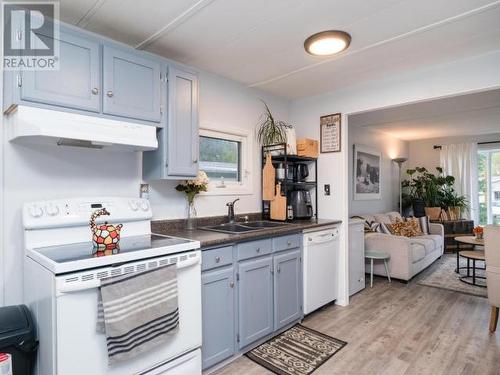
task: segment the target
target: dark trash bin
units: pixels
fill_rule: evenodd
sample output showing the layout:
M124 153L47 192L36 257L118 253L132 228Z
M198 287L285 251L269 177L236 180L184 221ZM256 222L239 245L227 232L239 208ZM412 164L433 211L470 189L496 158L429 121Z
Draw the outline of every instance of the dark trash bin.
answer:
M11 355L13 370L13 375L31 375L36 357L36 352L38 345L34 324L31 313L27 306L23 305L0 307L0 353L7 353Z

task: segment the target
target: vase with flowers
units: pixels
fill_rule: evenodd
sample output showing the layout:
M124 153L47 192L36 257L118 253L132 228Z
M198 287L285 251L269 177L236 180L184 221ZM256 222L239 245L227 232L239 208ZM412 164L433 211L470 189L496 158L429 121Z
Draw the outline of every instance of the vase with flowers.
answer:
M186 227L188 229L196 229L196 219L197 215L195 206L194 201L196 196L201 192L206 192L208 186L209 180L205 172L200 170L198 173L196 178L191 180L185 180L177 185L175 188L177 191L184 192L186 196L188 204L187 218Z
M477 226L473 228L473 232L476 238L476 239L481 240L483 239L484 228L480 226Z

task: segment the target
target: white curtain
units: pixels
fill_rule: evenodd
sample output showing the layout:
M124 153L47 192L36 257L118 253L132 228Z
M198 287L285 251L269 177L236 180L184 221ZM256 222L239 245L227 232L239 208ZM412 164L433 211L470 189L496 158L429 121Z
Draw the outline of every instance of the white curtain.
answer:
M442 145L440 156L440 163L443 169L444 175L451 175L455 177L455 190L457 194L466 196L470 206L470 213L465 212L464 216L473 220L477 225L479 216L478 212L479 205L478 186L477 142Z

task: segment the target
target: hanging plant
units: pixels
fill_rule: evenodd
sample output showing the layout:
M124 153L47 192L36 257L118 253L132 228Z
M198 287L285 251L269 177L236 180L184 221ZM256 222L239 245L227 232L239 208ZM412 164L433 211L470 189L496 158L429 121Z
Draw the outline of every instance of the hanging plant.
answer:
M286 129L292 128L292 126L280 120L276 120L272 114L267 104L263 101L262 101L265 107L265 112L261 116L258 126L257 134L257 138L260 144L264 146L271 145L279 143L286 143L287 140L286 135Z

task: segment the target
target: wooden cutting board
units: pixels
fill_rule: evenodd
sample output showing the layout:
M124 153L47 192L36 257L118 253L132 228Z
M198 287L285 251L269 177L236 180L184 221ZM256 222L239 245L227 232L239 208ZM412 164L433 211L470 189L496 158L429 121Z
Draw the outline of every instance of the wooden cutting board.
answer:
M274 195L275 186L275 169L272 164L271 154L267 154L265 163L262 174L262 199L268 201L274 200L275 193Z
M287 209L286 198L287 197L281 196L281 185L279 182L276 186L276 194L271 202L270 207L270 218L273 220L286 220L286 213Z

